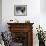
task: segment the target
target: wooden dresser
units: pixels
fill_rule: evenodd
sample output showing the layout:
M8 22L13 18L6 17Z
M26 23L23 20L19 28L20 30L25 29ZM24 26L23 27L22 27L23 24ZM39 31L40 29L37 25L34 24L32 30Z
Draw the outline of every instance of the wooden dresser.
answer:
M33 46L33 30L31 29L33 29L32 25L34 24L32 23L6 23L10 26L8 27L9 29L10 32L11 30L12 36L13 41L20 43L24 43L23 44L22 46Z

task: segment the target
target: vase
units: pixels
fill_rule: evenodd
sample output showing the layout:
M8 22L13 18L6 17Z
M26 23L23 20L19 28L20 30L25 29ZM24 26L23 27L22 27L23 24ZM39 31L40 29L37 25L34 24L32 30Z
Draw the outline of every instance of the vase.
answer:
M39 46L45 46L45 41L41 40L39 40Z

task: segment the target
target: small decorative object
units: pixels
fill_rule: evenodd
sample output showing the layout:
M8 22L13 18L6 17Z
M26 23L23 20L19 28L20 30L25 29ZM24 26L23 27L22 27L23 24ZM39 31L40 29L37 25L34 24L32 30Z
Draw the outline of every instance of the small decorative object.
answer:
M35 28L37 29L37 34L35 35L38 35L39 45L40 46L45 46L45 37L42 27L41 28L39 24L39 28Z
M26 20L25 23L30 23L30 20Z
M9 21L14 21L12 20L11 20Z
M14 16L26 16L27 14L27 5L14 5Z
M18 23L20 22L16 19L12 19L8 22L11 23Z

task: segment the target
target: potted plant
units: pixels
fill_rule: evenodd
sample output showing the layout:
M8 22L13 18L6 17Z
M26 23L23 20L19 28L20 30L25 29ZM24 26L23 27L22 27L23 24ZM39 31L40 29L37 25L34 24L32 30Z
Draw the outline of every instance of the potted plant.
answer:
M39 44L39 46L45 46L45 37L42 27L41 28L39 24L39 28L35 28L37 29L37 33L36 36L38 36Z

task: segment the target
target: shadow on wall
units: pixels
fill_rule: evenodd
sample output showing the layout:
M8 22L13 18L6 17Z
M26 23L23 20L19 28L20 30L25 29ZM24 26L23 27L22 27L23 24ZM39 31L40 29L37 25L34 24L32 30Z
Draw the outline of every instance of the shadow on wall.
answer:
M40 11L41 13L46 14L46 0L40 0Z
M0 0L0 31L2 31L2 0Z

